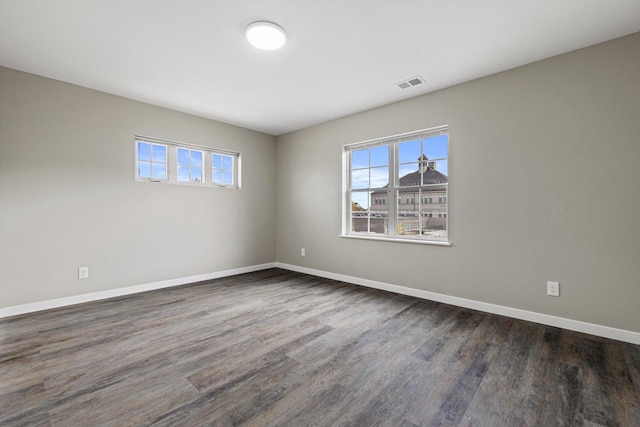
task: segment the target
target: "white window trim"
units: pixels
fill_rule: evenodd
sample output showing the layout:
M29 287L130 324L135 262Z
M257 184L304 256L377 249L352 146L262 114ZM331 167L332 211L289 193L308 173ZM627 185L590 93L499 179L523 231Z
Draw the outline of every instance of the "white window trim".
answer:
M135 175L136 179L141 181L158 182L164 182L168 181L169 150L166 144L144 140L136 139L134 147L135 153ZM151 174L153 174L153 164L165 164L165 178L145 177L139 177L138 174L139 170L138 169L140 161L149 163L151 170ZM142 142L150 145L150 161L138 159L138 142ZM153 146L162 146L166 148L166 157L165 162L153 162Z
M212 186L225 187L235 187L237 178L234 173L237 169L237 157L226 153L215 151L208 154L210 162L212 163L210 171L210 178ZM219 155L225 157L231 157L232 161L232 169L230 170L232 174L232 184L227 184L217 183L213 182L213 172L218 171L224 172L229 170L221 168L216 170L213 166L213 155Z
M405 238L398 236L389 237L389 236L377 234L376 235L359 233L357 234L341 234L337 237L342 238L365 240L381 241L401 243L406 243L428 245L451 247L453 243L449 242L430 240L425 240L413 238Z
M184 184L201 185L205 185L206 177L204 176L206 169L206 157L207 153L201 149L195 149L190 147L182 146L176 146L175 149L176 154L175 161L176 167L176 171L175 175L176 183ZM179 149L183 149L189 151L189 153L193 151L200 152L202 157L202 161L200 165L201 173L201 182L181 181L178 180L178 174L177 170L181 164L178 161L178 156L177 154ZM187 165L182 164L182 166L187 166L190 174L191 172L192 164L190 163Z
M401 139L426 134L449 134L447 162L448 166L447 176L451 177L450 150L450 141L449 124L440 126L353 143L347 144L342 147L342 229L339 238L346 238L407 243L421 244L451 247L452 243L450 228L450 207L448 202L450 192L449 179L447 183L447 202L444 203L447 214L446 218L447 240L431 240L423 236L405 236L395 234L397 219L397 204L390 203L388 209L388 229L394 233L386 234L363 232L351 232L351 214L350 179L351 151L355 148L376 146L400 142ZM399 190L396 182L399 178L397 171L399 167L397 145L391 150L391 156L389 160L389 167L393 174L390 178L394 181L393 190L389 189L386 197L396 197L390 192Z
M233 151L192 144L139 135L134 135L134 177L137 182L145 182L165 184L171 184L196 187L223 188L228 189L241 189L241 153ZM163 145L167 147L167 175L166 179L149 178L138 177L138 141L144 142L150 144ZM203 179L201 183L195 182L177 181L177 169L178 165L177 152L177 148L199 151L203 153ZM223 185L212 182L212 154L220 154L232 157L233 165L233 185Z

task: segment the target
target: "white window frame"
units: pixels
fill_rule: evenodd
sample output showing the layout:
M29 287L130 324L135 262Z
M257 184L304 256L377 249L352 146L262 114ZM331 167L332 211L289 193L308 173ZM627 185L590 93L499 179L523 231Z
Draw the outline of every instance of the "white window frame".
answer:
M343 146L342 213L342 229L340 237L373 240L426 244L442 246L451 246L451 234L449 217L450 209L448 203L450 188L451 166L450 162L451 140L448 124L436 127L345 145ZM399 171L398 144L413 138L427 138L444 134L448 135L447 174L446 192L447 196L444 205L447 214L445 219L447 235L446 240L437 239L423 234L411 235L398 234L398 224L400 200L400 191L415 188L416 192L430 186L440 186L444 184L436 184L399 187ZM389 147L389 183L386 189L387 197L392 202L388 203L387 226L387 233L358 232L352 231L351 216L352 189L351 178L351 160L352 152L359 149L376 147L381 145ZM369 218L372 214L371 210L372 200L369 200ZM421 203L422 194L416 196L416 200ZM367 191L379 191L380 189L370 187ZM366 189L353 189L357 192L361 192Z
M206 159L206 152L200 149L196 149L188 147L182 146L176 146L176 182L182 184L190 184L201 185L205 183L205 176L204 178ZM200 152L202 161L201 159L200 167L201 171L200 178L200 182L188 181L180 181L178 178L178 170L180 166L186 166L189 170L189 174L191 177L191 170L194 165L191 164L191 160L190 155L191 152ZM180 149L189 151L189 163L186 165L179 163L179 157L178 152Z
M146 136L136 135L134 138L134 150L135 154L134 171L135 180L139 182L147 182L172 184L201 187L209 187L233 189L241 189L241 156L238 152L167 140ZM154 145L161 145L167 148L166 179L148 178L138 176L138 142L142 142ZM203 157L202 168L202 182L178 181L178 149L184 149L201 152ZM223 185L212 182L212 173L213 167L212 162L213 154L217 154L232 157L232 173L233 185Z
M149 141L140 139L135 139L135 173L136 179L144 181L155 182L161 182L169 180L169 149L167 145L162 143ZM149 163L151 174L153 174L153 164L164 164L165 168L165 178L147 177L139 177L139 163L141 162ZM165 148L166 153L165 162L153 162L153 146L160 146ZM145 160L139 159L139 149L139 142L141 142L150 145L150 160Z
M213 151L209 156L212 165L210 172L210 178L212 185L220 187L232 187L236 186L237 176L236 172L238 167L238 157L232 155L228 153ZM214 168L213 163L213 156L218 155L223 158L226 157L230 157L232 161L232 168L231 170L220 168L221 169ZM226 184L214 182L213 175L214 171L222 171L220 172L230 171L232 176L232 184Z

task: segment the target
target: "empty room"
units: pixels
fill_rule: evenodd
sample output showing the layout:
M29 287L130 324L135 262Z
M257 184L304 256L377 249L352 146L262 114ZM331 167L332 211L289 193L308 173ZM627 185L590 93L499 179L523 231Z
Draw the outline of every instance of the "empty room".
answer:
M19 426L640 426L640 2L636 0L479 0L475 1L361 0L0 0L0 426Z

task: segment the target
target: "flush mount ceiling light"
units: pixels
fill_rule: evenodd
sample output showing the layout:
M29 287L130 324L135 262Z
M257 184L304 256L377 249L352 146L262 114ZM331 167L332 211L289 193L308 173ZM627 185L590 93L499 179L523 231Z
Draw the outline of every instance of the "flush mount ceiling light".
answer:
M245 34L248 41L255 47L264 50L275 50L280 48L286 43L286 34L283 28L276 24L269 22L255 22L246 27Z

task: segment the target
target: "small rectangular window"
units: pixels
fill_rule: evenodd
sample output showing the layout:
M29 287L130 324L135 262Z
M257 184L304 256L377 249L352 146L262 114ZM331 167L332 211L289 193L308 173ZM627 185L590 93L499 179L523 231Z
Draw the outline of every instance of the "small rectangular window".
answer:
M234 179L234 169L235 158L231 155L217 153L213 153L212 158L212 183L216 185L227 186L232 186L235 184Z
M155 182L163 182L175 184L185 184L234 188L240 189L240 154L235 152L147 137L135 136L135 158L136 179L140 181Z
M153 180L167 180L167 145L137 141L137 169L138 177L141 178Z
M177 150L177 182L203 183L203 161L204 159L202 151L178 147Z

